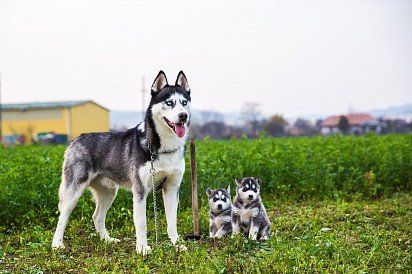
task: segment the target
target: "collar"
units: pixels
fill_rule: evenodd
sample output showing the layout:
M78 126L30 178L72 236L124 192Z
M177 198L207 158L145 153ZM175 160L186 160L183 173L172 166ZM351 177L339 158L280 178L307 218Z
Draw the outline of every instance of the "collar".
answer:
M232 210L231 206L230 208L229 206L228 208L224 210L217 213L216 213L212 211L210 211L211 214L215 217L216 217L223 214L228 212Z
M180 147L173 149L169 150L157 151L152 151L152 149L150 144L148 141L147 146L148 150L149 148L150 155L152 158L156 156L159 156L161 154L172 154L178 152L180 149Z
M238 196L237 197L236 195L234 205L235 203L242 208L247 209L251 207L257 203L260 203L261 201L261 199L259 195L255 200L253 200L247 203L244 201Z
M161 154L171 154L175 153L180 150L180 147L177 148L172 150L166 150L154 152L152 152L152 150L149 145L148 147L149 151L152 157L157 156Z

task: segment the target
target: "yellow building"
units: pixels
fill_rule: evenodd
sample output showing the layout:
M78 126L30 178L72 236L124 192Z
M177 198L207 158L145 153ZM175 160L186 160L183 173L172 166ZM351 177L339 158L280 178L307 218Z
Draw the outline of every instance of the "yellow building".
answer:
M60 135L67 135L67 139L71 141L82 133L91 132L96 132L109 131L110 127L109 122L109 110L99 105L92 101L68 101L64 102L54 102L15 104L6 104L2 105L2 124L1 122L3 139L7 140L7 137L23 135L25 142L29 142L40 133L54 133Z

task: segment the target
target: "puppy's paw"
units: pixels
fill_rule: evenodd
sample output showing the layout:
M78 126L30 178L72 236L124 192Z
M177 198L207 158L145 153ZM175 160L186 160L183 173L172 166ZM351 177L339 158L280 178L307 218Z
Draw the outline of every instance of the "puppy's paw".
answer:
M237 232L233 232L230 237L232 239L236 238L241 234Z
M249 235L249 239L250 239L254 241L258 240L257 239L257 235L255 234L251 234Z
M138 244L137 243L136 248L137 253L142 255L145 256L149 254L151 250L150 246L146 245L142 245Z

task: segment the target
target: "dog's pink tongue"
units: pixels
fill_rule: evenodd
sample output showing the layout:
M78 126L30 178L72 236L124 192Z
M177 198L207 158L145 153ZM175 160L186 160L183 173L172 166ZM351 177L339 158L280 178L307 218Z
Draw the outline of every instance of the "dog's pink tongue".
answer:
M175 131L178 137L181 138L185 135L185 126L182 124L175 124Z

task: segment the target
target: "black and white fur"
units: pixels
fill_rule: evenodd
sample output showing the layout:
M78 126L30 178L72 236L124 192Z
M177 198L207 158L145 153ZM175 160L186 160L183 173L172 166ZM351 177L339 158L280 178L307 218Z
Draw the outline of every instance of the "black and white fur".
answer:
M96 204L93 220L96 229L101 238L109 242L118 242L119 240L109 236L105 226L106 214L116 196L119 187L131 190L133 197L133 219L136 230L136 249L138 253L147 254L150 250L147 240L146 205L146 199L152 188L150 169L151 165L150 158L154 155L154 167L156 171L156 190L162 189L167 225L167 233L172 243L176 245L178 234L176 225L179 190L185 168L184 155L190 120L190 89L186 78L182 70L178 75L175 85L169 85L165 73L160 71L151 87L151 100L146 113L145 120L136 127L123 132L111 133L96 133L82 134L69 145L65 152L62 175L62 179L59 191L59 207L60 215L52 243L52 248L63 248L63 236L70 215L85 189L89 188L93 194Z
M210 238L220 238L224 236L232 233L232 226L231 222L232 210L230 194L230 186L226 189L217 189L213 190L208 187L206 191L208 197L210 209L209 213L210 219L210 226L209 233Z
M237 185L236 190L236 195L233 204L232 222L233 234L237 234L241 233L247 237L254 240L261 240L263 241L269 239L270 233L270 222L263 204L260 197L260 188L259 179L251 177L244 177L246 178L236 179L235 181Z

